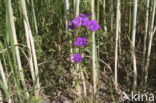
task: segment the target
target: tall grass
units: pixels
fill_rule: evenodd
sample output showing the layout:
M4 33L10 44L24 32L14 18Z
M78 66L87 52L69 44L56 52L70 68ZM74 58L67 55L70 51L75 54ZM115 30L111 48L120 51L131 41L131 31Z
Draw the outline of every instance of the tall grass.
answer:
M145 69L145 82L147 82L148 78L148 73L149 67L150 57L151 53L152 43L154 32L154 28L153 30L154 26L155 14L156 4L156 0L153 0L153 4L155 5L153 5L152 18L151 23L149 31L149 37L150 35L148 47L147 59Z
M97 23L99 23L100 13L99 15L100 11L100 0L97 0Z
M131 20L132 16L132 6L131 8L132 5L131 0L129 0L130 4L129 5L130 9L129 7L129 32L128 32L130 36L131 32L132 24L132 18Z
M105 11L106 5L106 0L103 0L103 6L104 18L104 31L107 32L106 21L106 15Z
M146 13L145 24L145 28L144 41L143 55L143 63L142 76L142 78L145 71L144 69L145 67L145 65L146 61L145 63L146 59L146 53L147 49L146 51L147 47L147 39L148 29L149 25L148 27L149 23L149 5L150 1L148 0L146 2ZM142 82L143 82L143 81L142 80Z
M2 96L1 89L0 91L0 101L2 101L3 101ZM4 102L0 102L2 103Z
M96 43L95 36L95 32L92 32L92 78L93 82L94 94L97 92L97 73L96 60ZM93 0L91 0L91 6L92 20L96 19L95 18L95 10L94 12L95 5L95 1Z
M3 67L1 61L0 62L0 71L2 78L4 86L4 90L7 92L5 92L7 96L8 94L9 99L8 97L8 103L11 103L11 99L9 93L7 82L7 81ZM1 97L1 92L0 95Z
M113 4L114 0L111 0L110 9L111 14L110 25L111 30L113 33L113 29L114 17L114 7L113 9L114 5L113 7L114 3Z
M149 16L149 5L150 1L148 0L147 1L146 8L146 12L145 25L145 30L144 39L144 43L143 56L143 64L146 64L145 63L145 58L146 60L145 56L146 57L145 53L146 55L146 51L147 39L148 30ZM144 66L145 66L146 65L144 65Z
M134 75L134 79L133 90L136 91L137 83L137 72L136 59L135 49L135 45L136 31L136 27L137 13L137 0L134 0L134 6L133 19L133 25L132 38L132 53L133 63Z
M26 85L25 81L22 67L21 62L19 51L18 45L17 47L16 45L18 44L17 39L15 26L13 16L13 12L11 4L11 0L7 1L7 19L6 20L10 22L7 22L7 25L9 29L8 32L10 32L12 34L11 39L12 40L13 40L14 45L12 45L15 49L16 56L19 72L20 78L24 89L27 91ZM27 92L26 91L26 96L29 97L29 93Z
M65 0L65 7L66 19L66 29L68 29L69 17L69 6L70 8L69 0Z
M36 18L35 8L34 4L34 0L31 0L31 3L33 16L35 28L35 34L38 35L38 28Z
M20 0L22 11L24 18L24 24L25 28L28 28L24 31L26 32L26 36L29 36L27 38L29 39L31 47L32 55L34 64L35 72L35 76L37 80L36 85L37 90L36 90L35 94L37 98L38 97L40 89L39 78L38 73L39 73L38 69L38 65L37 60L35 48L34 41L31 30L28 18L27 13L26 5L25 0Z
M116 23L116 39L115 52L115 60L114 58L115 62L115 68L114 66L115 72L115 87L117 91L118 82L117 84L117 70L118 56L118 46L119 32L120 18L121 18L120 15L120 0L118 0L117 3L117 7L116 16L117 14Z

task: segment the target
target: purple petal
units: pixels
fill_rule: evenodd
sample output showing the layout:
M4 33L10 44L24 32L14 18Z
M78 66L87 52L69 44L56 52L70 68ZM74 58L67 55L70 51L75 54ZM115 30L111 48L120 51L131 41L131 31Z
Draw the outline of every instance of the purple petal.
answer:
M81 13L80 12L79 16L83 17L85 16Z
M73 30L74 29L74 25L71 21L68 25L68 28Z
M75 19L71 21L75 24L77 23L77 20Z
M96 19L92 21L93 24L97 24L97 23Z
M81 41L81 37L77 37L78 42L80 39Z
M82 38L86 40L86 37L84 37Z
M78 42L76 40L75 45L78 45Z

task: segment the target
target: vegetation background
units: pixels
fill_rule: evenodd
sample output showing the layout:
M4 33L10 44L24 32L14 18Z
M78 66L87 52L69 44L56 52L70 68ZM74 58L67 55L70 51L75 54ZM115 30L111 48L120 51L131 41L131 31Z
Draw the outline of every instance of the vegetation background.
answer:
M156 97L156 87L155 89L156 81L156 39L154 34L156 33L156 19L155 14L156 4L156 0L0 0L0 103L48 103L99 103L114 102L118 103L123 102L129 102L122 99L122 91L124 91L128 94L131 94L131 91L143 93L154 93ZM101 27L98 31L94 33L83 28L74 30L68 29L68 23L79 15L79 13L92 13L91 19L97 18L96 19ZM82 51L84 59L81 63L77 64L71 60L72 54L77 52L77 48L74 44L76 37L81 34L86 35L88 44Z

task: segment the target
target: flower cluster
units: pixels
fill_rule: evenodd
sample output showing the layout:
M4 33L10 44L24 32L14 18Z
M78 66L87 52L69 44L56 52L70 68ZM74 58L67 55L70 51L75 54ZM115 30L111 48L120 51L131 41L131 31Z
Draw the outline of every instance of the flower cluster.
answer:
M89 21L89 17L92 15L90 14L83 15L81 12L80 15L75 19L70 22L68 26L70 29L74 30L75 26L79 27L82 26L86 25L87 29L89 29L93 31L94 32L98 30L99 28L100 30L100 25L98 24L97 23L96 19L91 21L90 19Z
M68 25L68 28L72 30L74 30L76 25L76 27L78 27L82 26L86 26L86 28L94 32L98 30L99 28L100 30L100 26L101 25L97 24L96 18L95 20L89 20L89 16L90 18L91 14L82 15L84 14L80 13L80 14L77 18L72 20ZM87 44L86 38L87 39L86 37L77 37L77 40L75 41L75 45L81 47L88 45ZM81 55L82 54L73 54L73 56L72 60L76 62L77 63L81 62L83 59Z

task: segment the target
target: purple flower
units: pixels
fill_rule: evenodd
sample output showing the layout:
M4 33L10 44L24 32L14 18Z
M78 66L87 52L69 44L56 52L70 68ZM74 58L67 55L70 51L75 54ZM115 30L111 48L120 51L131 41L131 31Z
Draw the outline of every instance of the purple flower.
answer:
M84 19L80 16L79 16L75 19L71 21L78 27L80 27L82 24L82 20Z
M86 45L87 45L86 37L80 38L82 37L77 37L77 42L76 40L75 45L80 46L78 47L82 47Z
M69 22L68 27L69 29L74 30L74 26L73 22Z
M87 16L85 16L84 18L83 16L82 25L87 25L89 20Z
M93 21L88 21L88 23L87 28L93 31L98 31L96 30L100 29L100 25L96 23L98 22L95 20L91 20Z
M84 16L81 12L79 16L82 18L82 25L87 25L89 20L89 18L87 18L91 16L89 14L85 15Z
M73 56L72 60L76 62L77 63L81 62L83 59L81 55L82 54L73 54Z
M82 25L87 25L89 20L88 17L92 16L90 15L92 14L83 15L81 12L78 17L75 19L71 21L78 27L80 27Z

